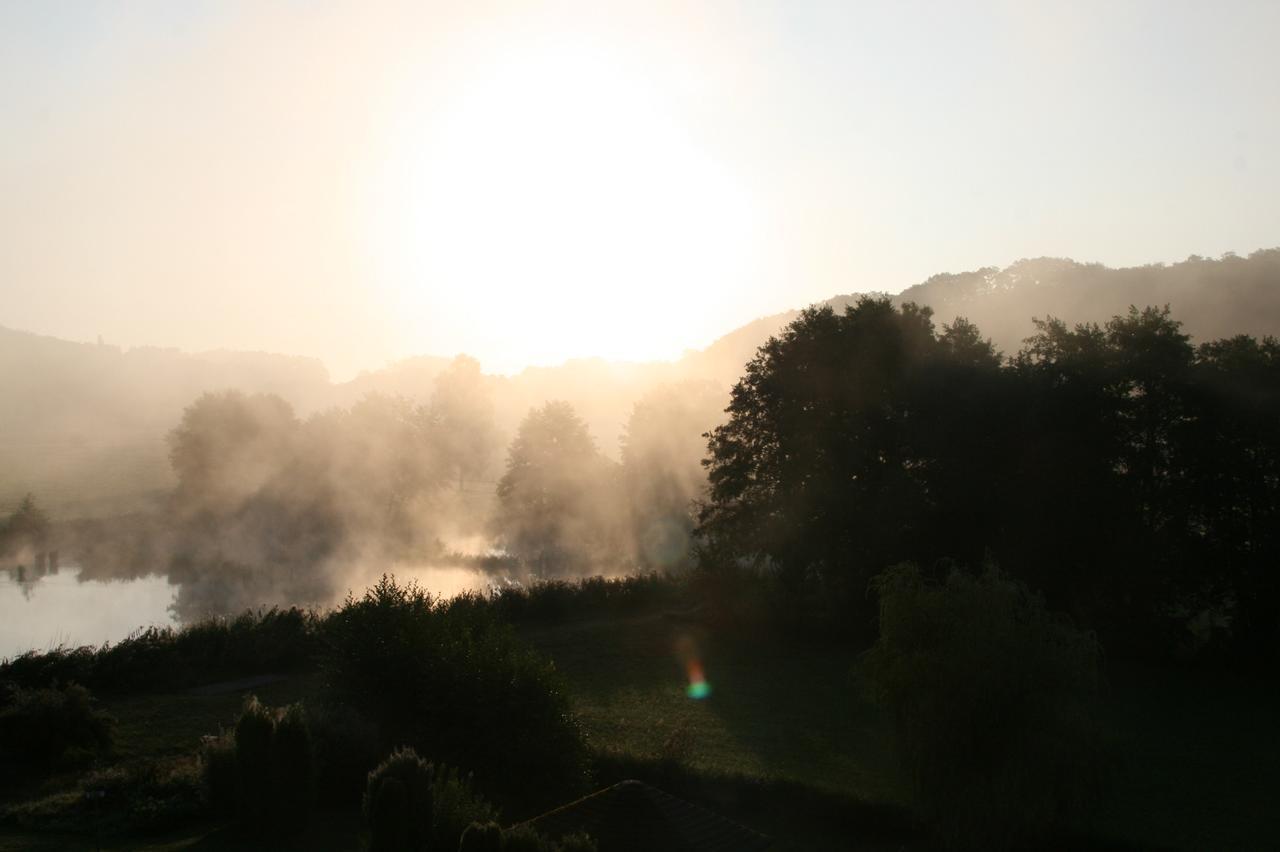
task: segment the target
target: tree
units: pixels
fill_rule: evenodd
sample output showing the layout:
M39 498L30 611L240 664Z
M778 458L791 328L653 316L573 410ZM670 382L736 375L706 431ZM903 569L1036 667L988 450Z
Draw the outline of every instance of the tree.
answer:
M185 409L181 422L169 433L170 461L179 482L179 498L186 507L218 513L230 511L259 490L289 463L299 424L291 406L275 394L245 394L235 390L218 393L205 393Z
M766 559L793 589L815 581L828 597L864 603L867 580L884 567L910 555L933 560L957 544L931 538L930 516L939 509L937 488L956 456L925 433L951 434L952 413L931 393L963 378L997 373L999 358L968 324L958 324L938 338L928 309L909 304L896 309L887 297L863 296L841 316L829 307L807 309L782 334L763 345L732 392L728 421L710 434L707 462L711 495L698 517L710 560ZM966 423L968 433L982 433L980 423Z
M492 393L481 371L479 361L460 354L437 379L427 413L442 462L451 471L459 489L463 490L468 479L481 478L492 462L497 442Z
M497 486L498 514L494 524L500 546L543 572L600 556L613 536L612 525L616 516L609 464L600 455L585 423L567 402L554 401L532 411L524 418L509 449L506 471Z
M876 578L874 585L879 601L879 639L863 660L863 671L878 698L892 714L897 748L918 807L943 847L1001 849L1061 831L1100 800L1103 761L1097 717L1101 651L1095 636L1047 610L1041 598L989 567L979 576L956 569L936 583L912 565L903 563Z

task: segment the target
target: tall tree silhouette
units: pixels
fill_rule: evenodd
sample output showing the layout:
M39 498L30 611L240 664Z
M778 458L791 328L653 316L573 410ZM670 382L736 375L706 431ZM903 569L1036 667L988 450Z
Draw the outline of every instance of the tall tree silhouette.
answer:
M498 512L494 525L499 542L507 551L527 561L534 568L543 573L562 570L603 552L611 534L610 519L615 518L609 466L600 455L585 423L567 402L554 401L531 411L523 420L509 449L506 471L497 486Z

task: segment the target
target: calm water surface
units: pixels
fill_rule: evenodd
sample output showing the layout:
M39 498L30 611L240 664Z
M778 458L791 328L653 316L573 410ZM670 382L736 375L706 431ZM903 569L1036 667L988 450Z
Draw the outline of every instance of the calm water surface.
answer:
M179 590L162 574L128 580L79 580L80 567L65 564L56 570L41 572L30 567L20 570L13 566L0 567L0 659L31 650L43 651L62 645L73 647L119 641L145 626L179 626L170 608ZM334 604L348 589L357 596L378 580L383 572L394 574L399 581L414 580L436 596L449 597L461 592L487 589L493 581L482 573L466 568L401 563L353 570L335 583L336 600L297 602L305 606L325 607ZM287 602L263 600L262 605Z
M168 608L175 598L175 589L164 576L149 576L132 580L78 581L79 567L65 564L58 570L35 577L33 571L12 569L0 572L0 658L12 656L28 650L46 650L59 645L75 646L121 640L142 626L175 624Z

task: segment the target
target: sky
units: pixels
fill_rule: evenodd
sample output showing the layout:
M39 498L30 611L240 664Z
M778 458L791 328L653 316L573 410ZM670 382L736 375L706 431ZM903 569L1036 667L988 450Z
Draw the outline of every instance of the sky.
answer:
M844 293L900 290L933 275L1049 255L1123 266L1280 246L1280 2L989 2L490 3L144 0L123 3L10 0L0 5L0 325L77 340L184 348L261 350L320 357L338 380L410 355L470 353L493 373L590 356L635 360L672 359L752 319Z

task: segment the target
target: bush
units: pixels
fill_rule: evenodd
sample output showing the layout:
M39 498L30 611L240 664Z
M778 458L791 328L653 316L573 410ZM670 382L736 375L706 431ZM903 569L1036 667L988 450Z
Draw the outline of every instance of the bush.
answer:
M587 834L576 834L567 836L558 841L552 841L542 836L529 824L519 824L501 832L502 852L596 852L598 846Z
M363 803L363 811L372 835L371 852L416 852L430 848L434 813L432 786L435 771L430 763L422 759L411 749L398 749L369 775Z
M456 849L461 836L469 825L476 823L487 823L496 819L497 815L495 808L476 792L470 776L463 776L455 769L445 766L437 767L433 783L434 824L433 835L433 846L437 849Z
M11 805L5 811L5 822L27 830L65 832L103 836L168 830L198 817L202 810L199 776L195 763L186 757L173 759L140 761L87 773L75 788Z
M315 765L311 736L306 716L300 704L293 704L286 708L276 721L274 733L273 752L275 781L277 786L276 799L279 809L279 820L293 825L304 821L312 803L315 790Z
M206 803L215 813L230 814L235 812L238 805L240 785L236 757L235 739L232 734L225 732L219 735L204 737L197 754L197 764Z
M1094 714L1099 685L1099 648L1094 636L1047 612L1039 598L990 568L978 577L954 569L943 583L928 581L914 565L900 565L879 576L873 584L879 596L880 637L865 657L865 669L877 695L893 714L897 743L923 817L945 847L1004 848L1059 828L1087 814L1100 793L1100 737Z
M470 778L447 766L435 766L423 759L411 748L397 749L369 775L363 802L363 811L373 836L372 850L457 849L462 835L471 823L491 823L497 817L497 811L475 791Z
M274 721L271 711L254 697L249 697L234 730L234 739L238 782L238 801L241 817L253 824L265 822L269 812L271 799L276 790L273 749Z
M296 671L311 664L317 649L317 616L309 610L272 608L264 611L246 612L234 618L218 618L195 623L183 628L151 627L139 631L118 643L108 643L98 647L58 648L42 653L31 651L0 662L0 678L29 688L73 681L104 692L165 689L249 673Z
M365 788L369 772L377 766L380 756L377 727L358 713L343 705L322 705L317 709L307 711L316 764L316 795L319 802L326 807L346 807L359 800Z
M475 772L489 795L512 807L534 809L555 804L580 791L585 780L586 750L580 726L571 713L561 680L550 661L519 642L509 627L496 619L491 608L465 601L444 606L414 584L402 586L385 577L359 600L350 598L323 623L326 650L322 660L328 689L335 702L348 704L377 723L385 745L406 744L437 759Z
M558 852L597 852L598 846L587 834L574 834L561 838L558 845Z
M565 620L634 613L680 602L686 594L685 583L668 574L645 573L616 578L587 577L576 580L538 580L526 585L507 585L492 590L487 596L463 595L449 605L459 605L467 601L495 610L499 617L512 623L561 623Z
M530 825L517 825L503 831L503 852L556 852L556 845L542 837Z
M474 821L463 833L458 848L458 852L503 852L503 832L500 826L495 822L479 823Z
M304 825L313 800L315 783L315 760L306 714L300 703L274 711L250 696L232 732L203 739L199 755L199 768L207 802L216 811L236 810L242 820L254 827L286 831L298 830Z
M0 767L7 765L18 773L47 772L65 763L70 763L110 749L114 719L97 709L89 690L76 684L54 685L50 687L29 689L3 683L0 687Z

